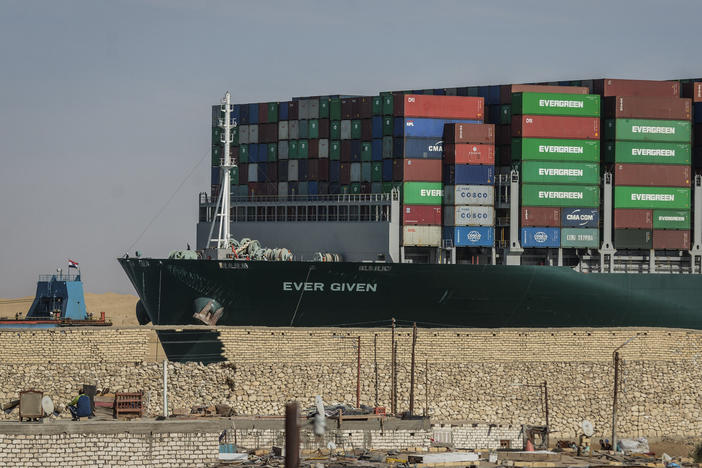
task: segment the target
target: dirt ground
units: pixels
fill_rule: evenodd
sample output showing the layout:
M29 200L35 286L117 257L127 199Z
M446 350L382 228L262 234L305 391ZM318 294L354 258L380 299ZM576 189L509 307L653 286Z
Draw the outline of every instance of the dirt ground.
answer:
M696 445L700 443L700 440L690 439L682 441L663 440L655 442L649 442L649 447L651 451L655 453L657 457L660 457L664 452L673 457L687 457L691 455Z
M139 297L133 295L112 293L97 294L85 292L86 309L96 317L99 317L100 312L104 311L108 319L112 321L115 326L134 326L138 325L135 313L135 306ZM14 317L17 312L21 317L25 315L32 303L33 296L28 297L7 299L0 298L0 317Z

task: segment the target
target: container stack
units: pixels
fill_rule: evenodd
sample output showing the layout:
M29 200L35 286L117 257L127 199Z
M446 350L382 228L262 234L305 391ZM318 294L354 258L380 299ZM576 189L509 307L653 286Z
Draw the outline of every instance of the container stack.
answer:
M604 153L605 162L613 164L614 184L614 248L619 249L689 249L690 242L691 188L691 99L679 98L679 84L675 82L655 82L620 80L603 80L596 85L604 97L604 137L607 142Z
M443 215L443 239L450 239L454 247L494 247L495 210L494 205L495 124L446 124L444 134L444 160L447 185L444 186ZM469 168L467 173L465 167Z
M396 157L393 161L393 180L402 180L403 206L402 204L403 246L418 246L439 247L441 242L442 208L442 170L443 138L445 125L453 123L472 124L481 124L484 116L484 102L482 98L438 95L396 94L393 98L394 112L393 135L393 153ZM489 166L493 173L495 166ZM494 165L494 151L492 155Z
M521 193L521 245L526 248L596 248L599 244L599 219L600 97L596 95L535 92L519 92L512 95L512 158L520 163L522 188Z

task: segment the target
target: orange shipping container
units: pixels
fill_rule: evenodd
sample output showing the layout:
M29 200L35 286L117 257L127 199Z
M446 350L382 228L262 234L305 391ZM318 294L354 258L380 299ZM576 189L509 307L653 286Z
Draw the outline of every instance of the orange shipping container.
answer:
M678 82L674 81L656 81L636 80L614 79L602 79L593 81L593 92L602 96L637 96L660 97L680 97L680 87Z
M437 159L433 160L429 159L405 159L403 166L403 176L402 180L406 181L429 182L442 182L442 161Z
M495 149L494 145L473 144L445 144L444 149L444 161L448 163L457 164L468 164L491 165L495 165Z
M445 125L444 140L450 143L472 143L495 144L495 124L467 124L457 123L455 124L449 124Z
M484 120L484 99L481 97L476 97L420 95L406 94L402 100L396 98L394 106L394 114L397 116L425 118L453 119Z

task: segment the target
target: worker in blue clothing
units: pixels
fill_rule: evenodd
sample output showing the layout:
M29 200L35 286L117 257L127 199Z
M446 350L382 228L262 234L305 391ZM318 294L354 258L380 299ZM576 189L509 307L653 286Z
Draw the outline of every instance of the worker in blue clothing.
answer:
M68 405L68 408L71 413L73 421L78 421L82 417L86 417L93 418L92 413L90 399L81 388L79 395L74 398Z

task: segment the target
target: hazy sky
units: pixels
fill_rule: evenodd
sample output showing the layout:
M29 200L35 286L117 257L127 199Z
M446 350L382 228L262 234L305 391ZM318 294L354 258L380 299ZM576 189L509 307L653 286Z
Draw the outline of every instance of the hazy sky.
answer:
M375 94L382 90L412 89L608 77L663 79L702 76L699 33L702 4L699 0L565 1L289 1L60 1L0 0L0 298L33 294L37 275L65 265L66 257L80 261L88 292L134 292L114 258L126 251L198 161L205 158L135 248L150 256L165 256L169 250L195 244L198 192L209 190L210 108L229 89L235 102L286 100L293 96L328 94Z

